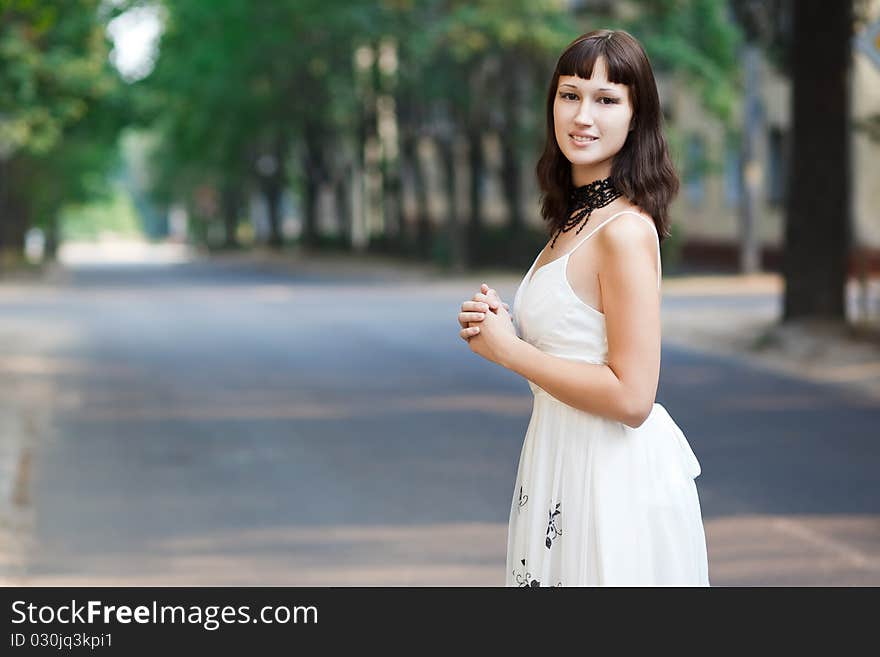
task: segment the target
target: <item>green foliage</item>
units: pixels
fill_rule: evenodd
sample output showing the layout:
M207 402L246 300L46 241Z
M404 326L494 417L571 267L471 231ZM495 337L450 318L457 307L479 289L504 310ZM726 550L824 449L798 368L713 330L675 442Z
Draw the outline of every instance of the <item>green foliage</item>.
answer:
M98 14L99 0L79 0L75 2L53 3L8 0L0 6L0 102L0 158L9 158L21 152L33 155L46 155L63 137L65 130L83 119L94 104L112 91L117 81L107 65L108 46Z
M289 141L302 138L308 130L328 136L345 133L355 106L352 54L356 39L369 35L369 3L352 0L330 3L313 0L280 0L269 3L257 3L246 0L219 0L208 4L200 0L165 0L167 20L154 73L136 86L142 97L142 119L160 132L162 139L154 155L154 187L158 197L165 200L186 196L198 184L249 186L259 177L256 164L278 139Z
M726 4L715 0L641 0L637 3L639 11L622 25L641 41L655 68L681 76L698 91L706 108L723 120L729 120L733 108L738 99L739 71L737 52L743 37Z
M21 249L23 234L30 225L42 225L53 234L58 212L63 203L81 201L103 191L104 174L114 165L114 140L121 125L128 120L126 96L118 76L108 62L109 45L105 33L105 22L114 14L103 9L100 0L71 0L64 2L36 2L28 0L8 0L0 4L0 177L0 249Z
M108 172L118 166L115 140L123 124L134 123L146 130L150 170L140 177L160 203L182 202L194 210L194 224L217 225L219 206L199 205L207 189L215 200L234 190L240 200L266 182L266 155L273 155L282 186L305 190L301 183L362 152L366 131L376 124L376 97L393 95L401 137L419 135L448 139L466 132L498 131L523 154L532 155L542 134L544 85L557 55L578 34L598 26L625 28L642 40L656 68L676 73L694 85L707 107L721 118L729 117L738 82L735 52L742 38L724 3L708 0L639 0L609 15L598 15L590 5L574 13L563 0L292 0L257 2L250 0L44 0L3 0L0 9L0 207L11 232L0 225L0 242L15 243L28 224L52 228L61 206L116 194L106 182ZM159 56L151 76L126 86L108 63L107 22L141 3L160 7L163 23ZM381 44L394 44L396 67L376 56ZM305 143L325 154L325 161L309 162L302 154ZM449 245L437 238L434 248L436 260L450 259ZM512 248L499 236L498 254ZM372 51L372 61L355 61Z
M139 215L127 191L120 184L111 186L112 192L108 193L106 198L85 203L68 204L60 214L61 236L63 240L83 240L90 241L109 235L134 238L143 236Z

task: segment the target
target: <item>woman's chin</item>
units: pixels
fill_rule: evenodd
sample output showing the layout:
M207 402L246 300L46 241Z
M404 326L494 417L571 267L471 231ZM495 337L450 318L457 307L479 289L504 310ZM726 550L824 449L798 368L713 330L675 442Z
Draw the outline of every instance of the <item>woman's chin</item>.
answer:
M605 158L594 156L596 155L586 156L582 153L569 154L565 153L566 157L574 166L592 166L603 162Z

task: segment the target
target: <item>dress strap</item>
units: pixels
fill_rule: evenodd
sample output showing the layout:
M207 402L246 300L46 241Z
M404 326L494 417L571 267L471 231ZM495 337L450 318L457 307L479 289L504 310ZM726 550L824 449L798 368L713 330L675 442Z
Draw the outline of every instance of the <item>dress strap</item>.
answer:
M568 252L565 257L568 257L597 232L605 225L620 215L628 213L639 217L648 223L652 227L657 246L657 274L658 278L657 282L658 290L660 289L661 281L661 258L659 240L655 224L648 218L641 214L631 210L623 210L606 219L602 222Z

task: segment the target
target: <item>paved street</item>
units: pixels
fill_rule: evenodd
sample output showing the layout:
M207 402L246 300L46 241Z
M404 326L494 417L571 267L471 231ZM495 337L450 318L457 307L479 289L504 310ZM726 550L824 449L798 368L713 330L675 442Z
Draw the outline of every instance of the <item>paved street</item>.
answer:
M474 356L457 336L456 308L473 290L459 281L392 281L338 273L282 271L244 263L185 263L77 267L50 283L0 282L0 475L2 479L0 580L14 584L260 585L503 585L507 514L532 399L525 381ZM872 397L764 371L733 357L693 351L672 339L664 345L659 400L682 427L704 469L697 481L708 536L711 580L714 585L880 585L880 449L877 444L880 409ZM773 314L778 298L750 293L718 301ZM698 297L664 298L664 315L686 317L706 301ZM509 301L517 281L509 276L496 286Z

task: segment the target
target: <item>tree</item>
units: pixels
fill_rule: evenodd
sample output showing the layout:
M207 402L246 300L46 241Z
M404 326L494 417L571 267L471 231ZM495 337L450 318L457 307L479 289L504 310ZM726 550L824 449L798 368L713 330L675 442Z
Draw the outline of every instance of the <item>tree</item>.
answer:
M812 0L802 0L792 4L793 22L790 56L792 87L792 140L791 167L786 204L785 251L783 270L785 281L783 322L809 318L845 321L847 268L851 235L850 222L851 199L850 182L850 103L848 79L851 62L851 39L853 31L853 0L843 0L831 4ZM815 34L823 34L822 48L816 47Z
M536 154L543 131L544 85L557 55L597 13L574 15L556 0L427 0L419 2L349 0L331 4L310 0L279 0L270 4L233 0L218 0L208 6L198 0L164 0L168 18L156 70L141 88L155 95L153 123L165 137L157 165L167 198L189 198L197 186L221 187L224 207L236 207L234 190L261 189L270 211L273 243L280 243L279 212L281 189L298 190L304 217L302 243L318 244L317 200L321 190L334 186L342 231L370 242L370 230L383 233L372 244L399 252L415 248L421 255L436 254L459 266L490 260L485 241L483 184L487 174L482 139L495 132L501 144L503 195L508 205L509 228L497 248L511 256L525 231L524 179L531 172L523 157ZM724 115L733 99L731 30L717 4L706 0L644 0L640 18L615 22L603 17L604 24L631 29L651 44L652 59L695 80L708 106ZM439 156L448 209L441 235L434 236L429 215L427 182L417 145L431 139ZM347 196L354 185L365 189L367 213L347 212ZM417 205L415 221L404 221L404 186L409 185ZM467 208L456 208L462 180L469 180ZM359 215L368 215L366 231Z
M141 85L144 96L154 98L151 124L165 136L156 158L158 189L166 198L187 198L199 183L220 188L228 224L233 210L251 187L259 190L265 199L270 225L269 244L281 246L281 198L292 179L291 166L301 166L305 212L304 241L313 242L316 235L315 213L318 190L328 179L327 151L336 145L335 136L346 132L345 119L353 110L351 58L352 42L369 31L363 28L368 4L360 0L332 4L315 0L280 0L270 3L230 0L205 3L200 0L164 0L167 17L156 69Z
M120 79L108 62L109 45L104 31L105 23L114 14L103 9L99 0L79 0L61 3L41 3L7 0L0 4L0 251L15 258L22 250L24 233L30 226L41 225L48 230L51 247L57 234L56 217L62 204L100 191L100 186L92 184L95 175L104 173L113 162L110 153L118 131L127 118L127 104Z
M841 323L846 321L846 291L851 244L850 93L848 86L851 63L851 40L856 23L864 21L871 7L866 0L849 0L829 4L814 1L769 0L762 4L751 0L733 0L733 4L747 31L757 36L771 62L792 79L790 168L786 186L783 273L785 282L783 323L817 320ZM815 48L815 36L823 34L822 48ZM870 124L859 126L870 133Z

